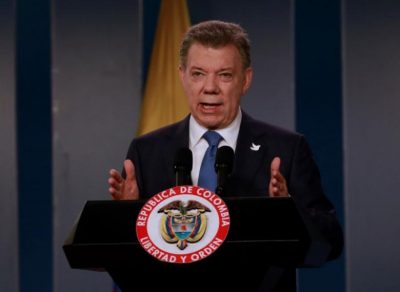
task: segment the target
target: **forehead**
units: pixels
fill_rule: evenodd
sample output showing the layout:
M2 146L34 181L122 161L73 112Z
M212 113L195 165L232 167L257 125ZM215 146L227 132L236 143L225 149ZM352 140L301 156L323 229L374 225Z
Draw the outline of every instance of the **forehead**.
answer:
M238 68L241 64L241 60L240 55L237 49L234 45L228 45L221 47L215 48L195 43L190 48L188 52L187 63L187 67L190 68L196 67L203 68L212 68L216 69L221 68Z

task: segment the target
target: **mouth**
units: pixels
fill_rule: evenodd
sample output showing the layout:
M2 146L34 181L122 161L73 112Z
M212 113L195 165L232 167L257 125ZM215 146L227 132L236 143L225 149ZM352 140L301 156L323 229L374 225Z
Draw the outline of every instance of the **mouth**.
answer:
M205 113L215 113L222 104L223 103L200 103L200 109Z

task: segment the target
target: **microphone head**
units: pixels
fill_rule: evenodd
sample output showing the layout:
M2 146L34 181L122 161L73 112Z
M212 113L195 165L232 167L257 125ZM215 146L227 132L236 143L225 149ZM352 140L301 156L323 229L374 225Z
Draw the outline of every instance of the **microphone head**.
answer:
M232 148L228 146L223 146L218 148L216 156L215 165L215 170L218 174L218 171L222 168L224 168L227 173L229 174L233 171L234 152Z
M178 170L182 170L190 173L192 169L193 160L192 155L192 153L190 149L186 147L185 147L178 149L176 153L175 152L174 163L174 171L177 172Z

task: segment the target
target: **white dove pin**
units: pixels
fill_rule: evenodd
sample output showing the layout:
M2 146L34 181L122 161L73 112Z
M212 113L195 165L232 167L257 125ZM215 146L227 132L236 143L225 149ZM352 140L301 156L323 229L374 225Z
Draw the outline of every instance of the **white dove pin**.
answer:
M259 150L261 145L257 145L253 143L252 144L250 148L252 151L258 151Z

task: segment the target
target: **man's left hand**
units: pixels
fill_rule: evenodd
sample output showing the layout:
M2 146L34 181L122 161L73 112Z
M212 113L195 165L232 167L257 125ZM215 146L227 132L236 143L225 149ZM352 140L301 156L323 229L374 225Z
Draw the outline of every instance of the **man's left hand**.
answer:
M281 161L279 157L275 157L272 161L270 166L271 170L271 177L269 185L269 196L272 197L285 197L289 196L286 180L279 170Z

